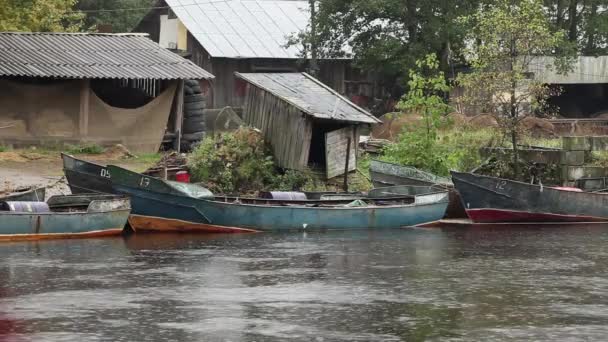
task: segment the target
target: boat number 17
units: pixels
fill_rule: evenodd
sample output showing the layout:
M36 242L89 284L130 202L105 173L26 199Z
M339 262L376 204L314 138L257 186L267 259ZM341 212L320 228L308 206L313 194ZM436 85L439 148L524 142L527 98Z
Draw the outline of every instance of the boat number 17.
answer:
M140 187L144 187L144 188L149 186L150 182L150 179L146 177L142 177L140 181Z
M505 189L506 181L504 180L500 181L496 184L496 189L500 190L504 190Z

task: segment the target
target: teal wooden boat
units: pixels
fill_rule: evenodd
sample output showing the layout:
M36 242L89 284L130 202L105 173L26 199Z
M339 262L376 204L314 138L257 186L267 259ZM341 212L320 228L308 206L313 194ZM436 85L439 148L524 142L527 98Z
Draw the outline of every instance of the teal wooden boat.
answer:
M156 226L160 230L167 226L170 230L176 223L182 227L196 226L200 224L242 228L258 231L366 229L395 228L414 225L442 219L448 203L448 194L446 190L422 191L410 195L384 196L377 198L346 198L334 200L282 200L236 197L217 197L206 189L193 184L172 182L146 176L115 166L111 165L107 167L112 176L112 188L117 193L126 194L131 197L133 209L130 224L140 226L147 221L147 227Z
M121 234L126 223L130 212L130 200L125 196L88 194L84 195L53 196L46 202L12 201L0 201L0 240L34 240L47 239L96 237Z

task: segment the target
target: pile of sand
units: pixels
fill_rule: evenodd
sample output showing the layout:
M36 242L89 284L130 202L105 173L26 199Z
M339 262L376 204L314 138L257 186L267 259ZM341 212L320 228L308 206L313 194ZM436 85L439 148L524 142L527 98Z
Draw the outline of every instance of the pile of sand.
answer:
M117 144L113 146L106 148L103 153L97 156L102 159L115 160L123 159L136 158L136 156L129 151L123 144Z

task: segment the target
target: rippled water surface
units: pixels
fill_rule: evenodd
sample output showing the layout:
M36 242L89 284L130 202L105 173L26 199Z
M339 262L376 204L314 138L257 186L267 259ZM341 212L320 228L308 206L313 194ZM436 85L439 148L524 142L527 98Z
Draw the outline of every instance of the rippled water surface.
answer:
M450 229L350 232L198 236L194 235L153 235L106 239L12 243L0 245L0 341L283 341L418 341L422 340L485 341L516 340L605 340L608 335L608 226L588 227L466 230Z

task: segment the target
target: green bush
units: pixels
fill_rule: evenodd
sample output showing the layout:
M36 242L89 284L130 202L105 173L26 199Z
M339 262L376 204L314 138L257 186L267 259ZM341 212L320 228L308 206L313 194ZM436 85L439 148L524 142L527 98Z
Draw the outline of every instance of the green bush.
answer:
M8 150L7 149L5 146L1 145L0 146L0 152L4 152Z
M193 150L188 160L188 165L194 181L206 183L210 190L222 193L246 192L265 189L270 184L274 183L274 177L275 169L272 157L264 142L263 137L257 132L250 129L242 128L232 133L224 133L216 139L208 137Z

